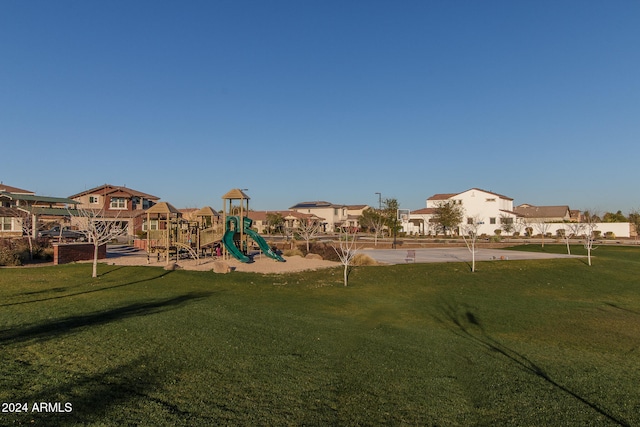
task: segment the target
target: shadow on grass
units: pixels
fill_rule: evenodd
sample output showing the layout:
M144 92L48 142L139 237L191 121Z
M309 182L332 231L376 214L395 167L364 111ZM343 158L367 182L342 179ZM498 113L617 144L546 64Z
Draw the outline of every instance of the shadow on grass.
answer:
M36 402L59 402L66 411L41 412L32 412L25 414L17 414L15 421L19 422L21 417L27 423L46 422L46 426L82 425L105 421L116 425L131 420L143 420L150 406L154 412L182 420L191 418L192 414L181 410L178 406L154 396L155 392L160 389L170 373L153 365L153 360L147 357L139 357L128 363L93 374L78 375L30 394L17 396L17 401Z
M440 309L444 319L434 316L437 321L449 326L456 335L469 340L474 344L478 346L501 355L524 371L534 375L563 392L568 394L589 407L609 420L621 426L631 426L627 422L615 416L593 402L578 394L574 391L556 381L538 365L527 357L504 345L491 337L486 333L478 316L466 308L460 307L461 309L449 303L444 303Z
M613 308L630 313L638 315L640 315L640 312L633 310L627 308L621 307L619 305L612 303L603 303L606 305Z
M0 307L4 307L27 304L47 301L87 294L120 288L150 281L162 278L173 272L171 271L163 271L162 273L156 276L125 283L78 292L61 295L52 296L50 297L10 303L0 304ZM41 291L22 293L14 296L23 296L36 295L46 293L61 293L66 291L71 288L55 288ZM72 287L85 286L91 286L84 284L74 286Z
M53 339L64 335L71 334L92 326L100 325L132 317L150 315L176 308L188 302L203 299L210 296L213 292L199 292L187 294L173 298L143 303L136 303L112 309L69 317L15 329L0 331L0 343L11 344L33 340L42 341Z

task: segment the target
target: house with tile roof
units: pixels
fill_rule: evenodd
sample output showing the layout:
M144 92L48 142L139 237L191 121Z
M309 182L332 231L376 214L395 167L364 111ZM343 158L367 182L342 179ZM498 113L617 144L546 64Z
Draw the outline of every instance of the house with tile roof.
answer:
M403 224L403 230L411 234L435 235L439 233L438 225L434 220L436 209L443 203L453 203L463 208L463 222L473 221L475 217L480 221L479 234L495 235L495 230L500 228L505 221L516 222L518 217L513 208L513 199L507 196L477 188L472 188L460 193L441 193L433 195L426 200L426 207L410 213L408 221Z
M517 215L521 217L524 222L538 222L542 221L550 223L557 222L571 222L577 220L575 213L573 216L569 206L565 205L553 206L536 206L528 204L522 204L515 207L514 210Z
M64 222L76 205L75 201L67 198L36 195L34 192L0 183L0 237L21 237L28 230L35 239L39 229L46 227L46 223L53 222Z
M302 202L290 207L290 210L307 214L311 214L324 219L322 226L323 232L336 232L342 229L348 229L359 228L358 218L366 208L370 207L367 205L345 205L335 204L324 201L311 201L307 202Z
M96 212L104 219L119 222L121 226L126 228L128 236L132 236L143 229L143 224L145 220L145 214L146 210L154 206L161 198L146 193L123 186L117 186L109 184L105 184L76 194L68 197L78 202L78 208Z
M279 215L282 217L284 230L280 230L280 232L284 232L294 230L300 226L304 222L312 221L320 223L324 222L324 218L320 218L314 214L307 214L291 210L283 210L279 211L250 211L245 215L253 221L252 226L260 234L269 234L273 232L269 223L269 219L271 215Z

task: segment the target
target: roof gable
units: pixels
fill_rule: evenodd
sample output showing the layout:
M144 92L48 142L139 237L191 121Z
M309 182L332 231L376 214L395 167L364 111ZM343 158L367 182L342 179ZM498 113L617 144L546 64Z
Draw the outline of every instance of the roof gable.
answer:
M442 193L436 194L428 198L427 200L447 200L465 193L473 191L478 191L498 197L502 199L509 200L513 200L512 198L493 192L474 187L474 188L469 189L459 193Z
M104 184L104 185L93 188L76 194L69 197L70 198L76 198L88 195L92 195L95 194L104 196L121 197L139 197L151 200L158 200L161 198L145 193L123 186L116 186L108 184Z
M340 207L343 205L335 205L329 202L325 201L308 201L306 202L302 202L295 205L290 208L291 209L315 208L325 208Z
M33 195L36 193L31 191L22 189L19 188L6 185L5 184L0 182L0 191L5 192L16 194L28 194Z

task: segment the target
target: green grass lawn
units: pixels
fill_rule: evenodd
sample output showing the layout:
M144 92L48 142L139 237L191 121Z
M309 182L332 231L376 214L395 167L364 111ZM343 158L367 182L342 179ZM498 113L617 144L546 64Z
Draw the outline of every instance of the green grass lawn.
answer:
M100 265L98 279L91 279L91 264L0 270L0 402L28 404L28 413L0 413L0 425L89 426L334 425L503 425L526 426L567 425L640 425L640 248L602 247L595 251L592 268L582 259L482 262L473 274L466 263L418 264L354 268L348 286L343 288L341 268L284 275L228 274ZM54 413L39 413L32 410L37 402L61 403ZM566 247L546 245L543 250L563 252Z

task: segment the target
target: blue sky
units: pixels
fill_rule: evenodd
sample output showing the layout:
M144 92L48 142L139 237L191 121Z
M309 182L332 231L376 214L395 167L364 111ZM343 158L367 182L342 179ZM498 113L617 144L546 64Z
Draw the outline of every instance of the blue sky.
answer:
M640 4L635 0L593 1L464 1L288 0L170 1L41 1L3 0L0 4L0 143L2 154L0 178L5 184L33 190L42 195L67 196L105 183L125 185L160 197L178 207L222 206L221 196L232 188L247 188L253 210L285 209L301 201L326 200L335 203L377 205L378 197L398 199L402 208L419 210L434 193L462 192L474 186L514 198L514 204L567 205L574 209L596 209L602 212L640 208L637 167L640 156Z

